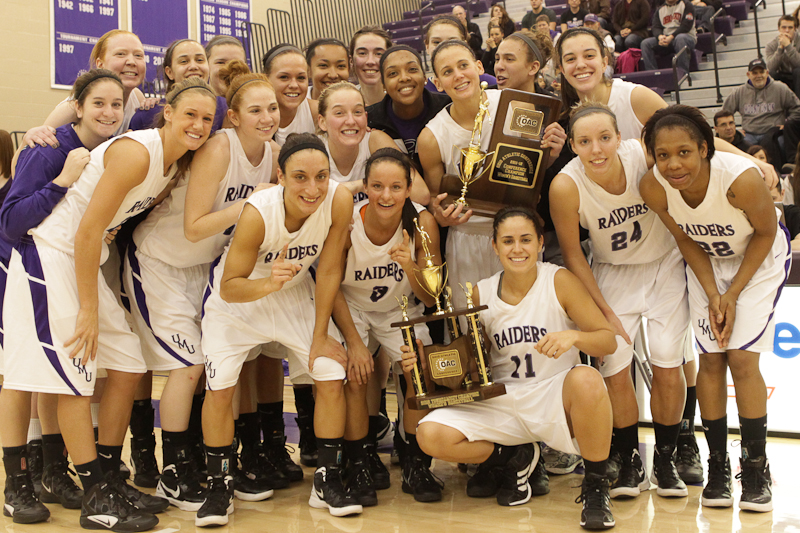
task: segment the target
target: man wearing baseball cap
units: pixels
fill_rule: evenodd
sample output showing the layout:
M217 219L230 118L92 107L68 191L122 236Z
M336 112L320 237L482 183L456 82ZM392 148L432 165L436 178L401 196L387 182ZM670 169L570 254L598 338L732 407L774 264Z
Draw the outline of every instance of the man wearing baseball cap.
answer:
M583 18L585 27L596 31L602 37L605 44L609 51L613 53L615 50L615 42L611 34L602 27L599 16L593 13L589 13Z
M766 62L759 58L749 62L747 75L748 81L734 90L725 100L723 110L733 113L740 113L746 141L751 144L760 144L765 147L778 137L779 151L786 154L784 162L794 162L800 130L800 101L793 91L785 84L770 77ZM771 161L779 170L781 165L776 161Z

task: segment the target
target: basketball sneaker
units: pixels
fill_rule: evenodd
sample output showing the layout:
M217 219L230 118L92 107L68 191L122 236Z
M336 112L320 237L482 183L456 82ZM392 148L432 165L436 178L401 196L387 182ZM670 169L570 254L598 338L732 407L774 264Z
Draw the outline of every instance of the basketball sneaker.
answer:
M538 462L540 454L539 447L537 443L516 446L516 451L506 464L499 469L498 489L496 497L499 505L504 506L514 506L523 504L528 502L533 494L528 480Z
M540 455L538 460L528 480L532 492L532 496L539 496L549 494L550 491L548 470L546 468L546 464L543 455ZM580 460L578 462L582 461L579 456L575 456ZM563 454L566 455L576 455L574 454ZM576 467L572 467L573 471Z
M474 474L467 482L466 492L469 497L478 498L484 498L496 496L498 489L498 469L494 466L487 466L484 464L479 464Z
M134 474L133 481L135 485L147 488L156 488L160 475L155 455L155 448L156 444L155 437L152 433L151 435L141 438L131 438L131 463L133 467Z
M695 435L691 434L681 434L678 439L677 444L677 452L675 460L675 464L679 475L685 483L703 483L704 479L703 468Z
M165 499L174 506L183 511L195 512L199 510L206 498L206 489L201 486L197 480L197 476L193 475L189 468L181 468L180 465L167 465L163 470L158 483L155 494L160 497Z
M391 484L390 475L389 471L383 463L377 451L376 445L373 443L367 443L365 446L365 450L368 470L373 481L373 488L376 490L384 490L390 488Z
M117 471L106 475L104 480L90 488L84 496L81 508L80 525L85 529L105 529L117 532L132 532L145 531L151 529L157 525L159 521L157 517L136 507L122 494L115 487L116 479L120 479Z
M443 483L432 473L425 460L422 456L415 455L407 457L404 466L402 476L402 492L413 495L415 500L419 502L431 502L440 501L442 498Z
M741 480L742 486L742 495L739 505L740 509L744 510L760 512L768 512L773 510L771 487L771 477L768 459L764 456L758 457L744 457L740 459L741 471L736 478ZM743 451L747 450L743 445Z
M302 481L303 477L303 469L293 461L286 446L286 438L283 433L278 432L270 437L266 437L263 446L262 452L265 456L269 465L262 462L262 474L267 476L270 472L269 464L273 466L278 471L273 476L284 477L290 482ZM276 481L275 488L284 488L277 486L284 484Z
M309 416L299 416L295 418L300 434L299 441L300 457L300 461L303 466L314 467L317 465L318 454L316 438L313 426L313 418Z
M647 477L638 449L634 449L631 454L627 456L620 454L620 466L617 478L611 486L610 491L610 497L616 499L624 499L637 497L641 492L650 488L650 483Z
M124 497L139 510L148 513L155 514L165 511L169 506L169 501L163 498L142 492L127 483L118 472L111 472L107 479L108 483L120 494Z
M324 466L316 468L309 504L312 508L321 509L328 509L332 516L345 516L362 513L363 509L354 497L345 491L340 468L335 466Z
M732 493L731 470L729 458L727 453L717 452L710 452L708 462L708 481L702 493L701 502L703 506L710 507L731 507L733 503Z
M653 470L651 476L650 483L657 486L657 495L664 497L688 497L688 490L685 484L678 474L674 460L676 447L671 445L655 446L653 461Z
M541 445L544 468L548 473L556 475L562 475L572 473L576 468L582 464L582 459L580 455L563 452L550 447L545 444Z
M28 468L35 493L39 495L42 488L43 465L44 461L43 454L43 444L41 439L34 439L27 443L27 452Z
M12 517L14 523L25 524L35 523L45 521L50 517L50 513L46 506L43 505L36 496L30 476L29 471L25 470L13 476L7 476L4 493L5 499L3 510L3 514L8 517Z
M609 482L608 477L592 473L588 473L584 477L581 488L581 493L575 502L583 504L581 515L580 525L585 529L591 530L608 529L615 526L615 520L610 509Z
M80 509L83 499L84 493L76 484L69 474L69 468L66 457L56 463L45 465L42 478L42 490L40 494L40 500L44 503L58 503L67 509Z
M374 506L378 504L378 499L371 476L366 458L362 458L350 462L345 471L344 480L344 484L346 492L354 497L362 507Z
M228 515L232 514L234 510L234 491L233 487L234 481L232 476L228 475L224 477L209 477L208 488L205 501L197 512L194 524L198 527L204 527L226 525L228 522Z

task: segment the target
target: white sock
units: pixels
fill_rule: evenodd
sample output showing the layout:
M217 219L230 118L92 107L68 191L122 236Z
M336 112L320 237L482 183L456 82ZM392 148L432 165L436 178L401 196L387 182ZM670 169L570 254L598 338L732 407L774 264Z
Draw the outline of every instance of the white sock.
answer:
M31 418L30 421L28 431L27 441L30 442L34 440L42 440L42 429L40 419L36 418Z
M93 427L96 428L98 427L99 411L99 407L100 409L99 403L91 403L90 406L92 422Z

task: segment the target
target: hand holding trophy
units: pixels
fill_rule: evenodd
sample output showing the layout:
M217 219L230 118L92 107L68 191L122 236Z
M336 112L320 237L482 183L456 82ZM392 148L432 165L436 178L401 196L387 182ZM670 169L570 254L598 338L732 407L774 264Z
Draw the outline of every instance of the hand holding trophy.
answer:
M413 350L418 350L413 325L443 318L447 320L452 342L447 345L435 345L425 346L410 375L416 397L408 399L411 409L426 409L477 401L505 394L505 385L492 383L488 357L478 312L488 307L474 305L471 296L471 283L466 286L468 308L454 311L450 302L450 288L445 286L447 277L446 263L434 266L429 247L430 237L414 220L423 246L426 268L414 270L414 275L422 288L437 300L437 311L432 315L409 320L407 313L408 298L404 296L400 306L403 313L403 321L391 324L392 327L398 327L402 330L404 343ZM467 316L468 334L462 336L458 316ZM447 310L442 309L439 300L444 292ZM421 357L426 357L426 365L422 364Z

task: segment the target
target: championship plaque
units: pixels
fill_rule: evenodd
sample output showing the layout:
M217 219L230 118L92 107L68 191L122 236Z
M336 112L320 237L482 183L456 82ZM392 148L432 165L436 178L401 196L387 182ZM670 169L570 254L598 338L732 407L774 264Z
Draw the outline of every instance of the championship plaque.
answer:
M465 204L464 209L472 209L476 215L491 217L505 205L524 205L533 208L537 205L549 156L550 149L541 147L545 127L558 119L561 103L557 98L505 88L501 94L493 124L488 152L480 152L480 142L475 142L475 130L480 131L488 111L481 108L477 117L472 141L468 148L462 148L462 154L468 151L478 152L485 157L479 178L472 179L467 188L464 177L465 171L473 176L477 173L474 168L465 168L463 155L459 178L448 175L444 176L439 190L431 190L432 195L447 191L451 200Z
M410 375L410 380L415 393L415 397L407 399L409 407L416 410L440 407L478 401L505 394L505 385L492 382L489 353L486 347L479 315L487 306L475 306L471 297L472 286L468 282L466 288L467 308L455 311L450 303L450 288L446 286L446 264L434 265L428 246L429 236L414 220L422 241L427 267L413 270L415 277L423 289L437 300L437 311L432 315L410 320L407 314L408 299L405 295L400 305L403 315L403 322L392 323L390 327L400 327L406 345L417 351L414 329L415 324L446 318L452 341L449 345L436 344L423 347L425 363L418 359ZM466 335L462 334L458 316L465 316L468 324ZM446 304L444 310L439 301L444 294Z

